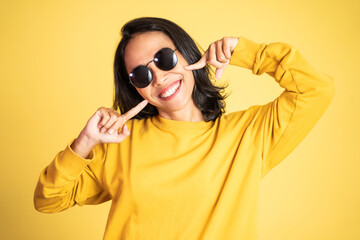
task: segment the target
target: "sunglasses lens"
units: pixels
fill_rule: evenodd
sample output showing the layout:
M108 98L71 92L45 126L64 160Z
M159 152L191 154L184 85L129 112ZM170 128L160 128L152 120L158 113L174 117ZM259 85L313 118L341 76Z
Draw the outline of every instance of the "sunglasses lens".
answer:
M131 72L129 76L130 80L134 86L138 88L142 88L147 87L150 83L152 79L152 77L151 73L147 67L145 66L138 66Z
M169 48L163 48L156 53L153 60L156 66L160 69L166 71L173 69L176 66L177 62L177 56L175 53L176 50L173 50ZM136 67L129 75L130 80L133 85L138 88L144 88L148 86L152 80L152 76L151 71L146 67L148 66L139 65L141 66Z
M168 48L164 48L159 51L156 54L154 58L154 61L157 67L163 70L167 71L172 69L176 66L177 62L177 57L175 53L172 49Z

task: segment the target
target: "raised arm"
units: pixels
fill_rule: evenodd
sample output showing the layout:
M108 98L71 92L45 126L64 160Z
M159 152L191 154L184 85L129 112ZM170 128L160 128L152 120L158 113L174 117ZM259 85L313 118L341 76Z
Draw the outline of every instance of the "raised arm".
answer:
M259 75L266 73L273 77L278 84L285 89L279 97L265 105L257 105L250 108L252 115L252 119L249 128L253 132L252 137L255 144L261 149L262 155L262 178L292 151L304 138L310 131L323 114L333 98L335 91L334 79L329 75L316 71L305 59L296 48L286 43L276 42L268 44L264 43L260 44L243 37L236 38L230 37L224 37L223 39L213 42L206 51L199 61L186 67L187 70L195 70L203 67L208 63L216 68L216 79L220 78L226 67L229 64L250 69L253 74Z
M278 84L285 89L275 100L264 105L257 105L250 108L253 118L251 124L251 129L253 129L253 140L262 150L262 177L264 176L290 153L305 137L319 120L329 105L334 95L335 91L334 79L330 76L315 70L305 59L297 49L290 45L285 43L276 42L268 44L263 43L259 44L240 36L239 40L232 54L230 64L250 69L254 74L259 75L266 73L273 77Z

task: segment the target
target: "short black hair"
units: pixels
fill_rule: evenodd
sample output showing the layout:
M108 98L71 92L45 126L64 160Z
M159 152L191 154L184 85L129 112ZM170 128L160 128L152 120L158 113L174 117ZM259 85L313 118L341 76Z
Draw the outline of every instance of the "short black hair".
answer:
M126 70L124 56L125 48L128 43L135 34L153 31L159 31L165 34L171 39L178 50L184 57L188 64L192 64L200 60L202 56L193 39L180 27L176 24L166 19L151 17L144 17L131 20L124 25L121 30L121 40L118 45L115 54L114 67L115 96L112 109L117 110L119 109L122 114L130 110L144 99L129 82L129 77ZM226 86L221 87L213 85L209 77L211 70L208 64L204 68L192 71L193 73L195 82L192 97L195 105L200 109L205 121L214 121L224 113L225 105L223 92ZM140 119L154 116L158 114L157 108L149 103L149 104L133 118Z

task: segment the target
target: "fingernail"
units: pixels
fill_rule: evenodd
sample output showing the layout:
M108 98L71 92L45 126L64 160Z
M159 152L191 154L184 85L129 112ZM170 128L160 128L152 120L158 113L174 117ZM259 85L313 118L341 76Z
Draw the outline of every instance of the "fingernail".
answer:
M110 129L109 132L109 134L112 134L114 130L112 129Z
M101 133L103 133L107 130L104 128L103 128L101 129Z

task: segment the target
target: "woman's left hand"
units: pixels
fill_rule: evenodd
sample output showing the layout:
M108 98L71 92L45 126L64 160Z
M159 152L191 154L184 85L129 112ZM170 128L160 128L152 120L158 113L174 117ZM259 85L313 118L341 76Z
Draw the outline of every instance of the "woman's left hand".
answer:
M191 65L184 67L187 70L194 70L203 68L208 63L216 68L215 75L216 80L220 78L224 71L226 67L230 62L231 57L232 53L236 46L238 42L238 38L232 37L225 37L212 43L209 46L202 57L199 61Z

